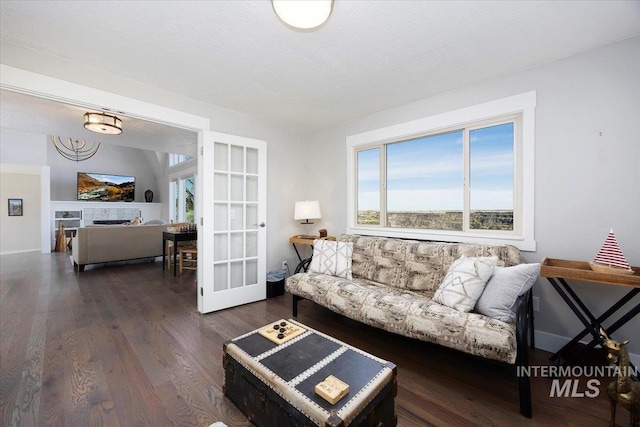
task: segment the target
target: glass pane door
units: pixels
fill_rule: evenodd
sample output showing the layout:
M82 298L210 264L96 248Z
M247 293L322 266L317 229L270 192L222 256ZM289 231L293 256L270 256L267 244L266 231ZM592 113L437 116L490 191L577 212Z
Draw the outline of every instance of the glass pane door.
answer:
M204 257L202 312L213 311L266 298L265 280L266 230L265 218L266 184L266 143L242 137L212 133L210 142L205 137L204 148L203 211L204 215L203 232ZM206 248L210 240L210 258Z

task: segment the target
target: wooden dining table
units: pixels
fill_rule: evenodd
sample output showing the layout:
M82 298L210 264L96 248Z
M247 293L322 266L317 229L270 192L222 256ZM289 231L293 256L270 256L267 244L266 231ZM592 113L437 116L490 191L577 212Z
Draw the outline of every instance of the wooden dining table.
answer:
M172 232L168 231L163 231L163 254L162 258L163 270L165 270L166 250L168 241L173 242L173 276L175 277L177 273L177 264L178 246L178 242L187 241L193 241L197 240L197 231Z

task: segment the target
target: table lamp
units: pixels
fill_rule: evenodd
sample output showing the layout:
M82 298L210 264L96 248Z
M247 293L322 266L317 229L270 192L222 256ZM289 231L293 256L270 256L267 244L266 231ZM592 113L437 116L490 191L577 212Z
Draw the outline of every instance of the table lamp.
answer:
M319 201L302 201L300 202L295 202L294 216L294 220L305 220L300 224L307 225L313 224L313 222L309 222L309 219L319 219L322 217L320 208Z

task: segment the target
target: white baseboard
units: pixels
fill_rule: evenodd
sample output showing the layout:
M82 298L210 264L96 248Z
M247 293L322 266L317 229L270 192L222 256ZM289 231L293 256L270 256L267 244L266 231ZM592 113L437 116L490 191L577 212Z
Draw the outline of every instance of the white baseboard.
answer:
M35 248L37 249L32 249L13 251L4 251L0 252L0 256L5 255L17 254L31 252L41 252L41 249L39 248Z
M536 348L554 353L561 348L571 340L570 338L536 330L535 333L535 340ZM632 353L629 353L630 360L636 367L640 367L640 355ZM581 341L582 343L587 344L588 341Z

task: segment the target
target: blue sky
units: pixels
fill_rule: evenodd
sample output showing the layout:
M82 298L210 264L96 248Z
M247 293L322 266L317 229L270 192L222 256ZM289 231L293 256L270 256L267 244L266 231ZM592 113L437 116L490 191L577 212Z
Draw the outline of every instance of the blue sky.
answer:
M389 211L426 210L463 210L463 131L456 131L387 145L387 202ZM513 123L494 126L470 131L471 195L471 209L513 209ZM379 148L358 152L358 210L379 210Z

